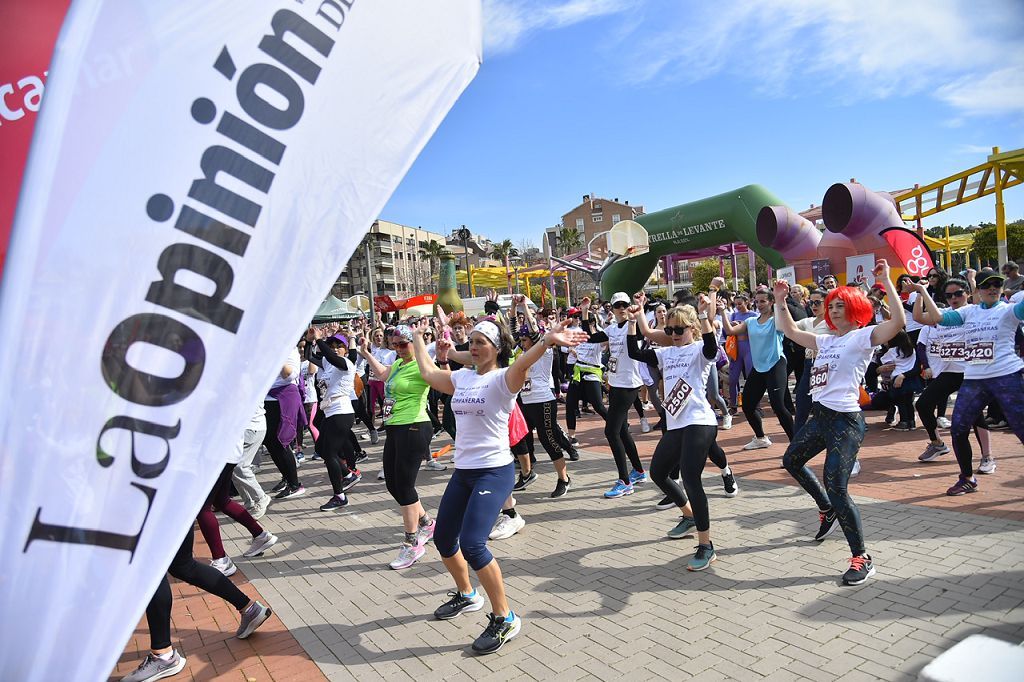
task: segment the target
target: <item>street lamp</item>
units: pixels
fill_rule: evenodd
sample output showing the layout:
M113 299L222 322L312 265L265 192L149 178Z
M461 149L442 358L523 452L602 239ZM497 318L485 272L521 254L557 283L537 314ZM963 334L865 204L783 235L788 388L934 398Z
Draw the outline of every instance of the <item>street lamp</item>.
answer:
M471 234L470 230L463 224L460 229L455 232L464 245L466 262L467 282L467 295L471 298L474 294L472 287L472 275L469 257L469 250L468 245Z
M512 265L515 274L516 282L516 295L521 293L520 289L519 270L523 263L523 259L519 256L512 256L508 259Z

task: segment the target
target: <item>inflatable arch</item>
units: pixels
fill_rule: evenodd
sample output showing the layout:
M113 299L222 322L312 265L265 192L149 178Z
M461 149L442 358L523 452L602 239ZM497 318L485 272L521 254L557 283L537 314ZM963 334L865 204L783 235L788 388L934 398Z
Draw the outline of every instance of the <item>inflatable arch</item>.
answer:
M610 266L603 274L601 280L601 295L605 300L618 291L634 292L643 288L662 256L738 242L746 244L760 257L776 268L785 267L787 263L782 255L774 249L761 244L757 237L757 216L762 207L782 205L781 201L760 185L749 185L739 189L641 216L635 219L648 231L650 248L647 253L618 261Z

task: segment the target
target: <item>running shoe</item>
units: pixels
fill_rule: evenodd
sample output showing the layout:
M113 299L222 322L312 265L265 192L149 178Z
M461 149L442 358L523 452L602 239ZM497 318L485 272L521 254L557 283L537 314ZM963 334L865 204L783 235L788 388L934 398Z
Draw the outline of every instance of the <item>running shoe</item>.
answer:
M676 506L670 497L666 496L656 505L656 509L661 510L665 510L670 509Z
M629 480L630 484L635 484L644 483L648 482L648 478L647 473L642 471L632 470L629 475Z
M642 433L648 433L652 431L652 428L647 418L643 416L640 420L640 428Z
M720 428L723 430L729 430L733 427L733 423L732 414L727 413L723 416L721 426Z
M426 553L425 548L414 544L411 545L403 543L396 558L389 564L390 568L397 570L404 569L410 567L420 558Z
M919 461L924 462L929 462L933 461L942 455L949 453L949 449L947 445L943 443L937 444L929 443L923 453L918 458Z
M850 476L855 477L859 475L861 471L861 464L858 458L854 463L853 467L852 467Z
M681 516L678 524L667 532L667 537L674 539L678 539L693 535L693 530L696 526L695 520L691 517Z
M357 469L353 469L341 481L342 485L341 489L343 493L345 493L361 481L361 472Z
M511 517L503 513L500 513L489 535L489 539L494 540L501 540L509 538L520 531L525 525L525 520L522 515L517 513L515 517Z
M264 494L263 499L256 503L250 512L250 514L254 520L258 520L263 517L266 513L272 500L271 496Z
M489 617L489 622L483 633L472 643L472 649L476 654L484 655L497 652L507 641L513 638L520 632L522 619L511 612L511 622L504 617L491 613Z
M513 486L513 490L518 491L524 490L532 483L537 480L538 477L535 471L532 470L524 476L521 472L517 481Z
M278 537L266 530L254 538L249 548L242 553L243 557L249 558L257 556L263 553L278 542Z
M237 569L229 557L226 556L219 559L215 559L210 562L210 565L227 577L229 577L237 572Z
M420 525L417 531L416 538L416 544L421 547L425 546L433 538L436 526L436 520L431 519L429 523L425 525Z
M272 488L271 493L278 493L288 488L288 484L286 479L282 479L279 483Z
M936 420L937 426L940 428L947 429L951 427L951 422L947 418L939 416Z
M272 615L272 611L269 607L262 605L259 601L254 601L251 605L242 611L240 623L236 633L237 639L246 639L268 619Z
M379 432L375 429L368 429L371 444L374 445L378 444L379 440Z
M687 570L692 571L699 571L704 570L709 567L712 562L717 559L717 555L714 550L713 546L709 545L699 544L696 548L695 556L690 559L687 565Z
M743 450L753 450L771 447L773 443L767 436L759 438L755 437L749 442L743 446Z
M644 411L652 411L654 408L652 403L651 402L647 402L642 405Z
M737 485L733 474L731 468L727 468L727 473L724 472L721 474L723 482L724 492L727 497L735 497L738 493L738 485Z
M276 494L275 499L286 499L303 495L305 493L305 489L301 484L296 487L289 487Z
M604 497L610 499L619 498L624 496L633 494L635 491L633 485L630 483L626 483L620 480L615 483L609 490L604 493Z
M381 481L385 480L385 474L383 470L382 468L377 475L377 480Z
M578 450L574 447L571 447L568 452L568 457L570 461L579 461L580 457Z
M347 496L343 495L335 495L326 503L320 506L320 511L332 511L340 509L344 507L348 504Z
M481 609L484 604L484 598L480 595L478 591L474 590L471 596L463 595L459 590L447 592L447 596L451 597L449 600L437 608L434 612L434 618L441 620L449 620L454 618L463 613L475 612Z
M996 429L1003 428L1007 426L1007 421L1004 419L999 419L987 418L986 421L987 427L990 429Z
M910 422L902 422L902 421L891 427L896 431L913 431L916 427L914 423Z
M358 464L368 459L368 455L365 451L361 451L356 454L355 463Z
M978 484L976 480L971 480L960 477L955 485L949 488L946 493L949 496L959 496L970 493L976 492L978 488Z
M570 438L570 443L574 446L578 446L579 442L577 438L573 437Z
M843 576L842 581L844 585L850 586L854 586L862 584L869 578L875 574L875 569L870 555L864 554L864 555L852 557L850 561L850 567Z
M986 457L982 457L977 473L984 474L993 474L996 470L996 462L994 458L990 456Z
M441 435L445 433L443 427L438 427L433 433L433 438L437 438L441 436Z
M558 479L556 487L549 497L554 498L559 498L565 495L571 486L571 479L566 480Z
M300 450L295 451L294 455L297 465L299 465L305 461L305 457L304 453Z
M362 433L364 434L359 434L358 439L360 441L365 441L369 440L368 434Z
M138 668L121 679L121 682L151 682L173 676L180 672L186 666L186 658L180 655L176 650L172 650L172 656L168 661L149 653Z
M309 458L311 462L312 461L318 461L322 460L322 457L315 451L314 451Z
M434 471L443 471L447 469L447 465L440 462L433 458L429 458L426 462L423 469Z
M819 517L820 523L819 530L813 538L814 541L819 542L823 541L826 537L832 533L838 525L838 517L835 511L830 509L828 512L819 510Z

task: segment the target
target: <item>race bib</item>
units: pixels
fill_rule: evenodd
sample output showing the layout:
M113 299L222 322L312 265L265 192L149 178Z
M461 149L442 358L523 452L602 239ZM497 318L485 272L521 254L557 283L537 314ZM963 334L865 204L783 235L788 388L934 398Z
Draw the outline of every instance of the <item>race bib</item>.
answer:
M976 342L964 348L964 361L968 363L976 365L988 364L994 361L994 342L988 341L983 342Z
M930 355L936 357L942 357L943 348L943 344L936 342L931 342L928 347L927 352Z
M942 344L940 352L938 355L941 359L954 362L962 362L965 358L965 344L961 342L951 342L953 343Z
M530 393L532 388L532 380L528 378L524 382L523 386L520 393Z
M383 419L386 420L390 418L395 404L395 399L385 399L383 405Z
M812 367L809 379L809 389L811 392L825 388L828 381L829 369L829 365L827 364Z
M667 412L673 416L678 415L692 393L693 389L683 378L680 378L671 390L667 398L663 403L663 405Z
M618 358L614 356L609 358L608 364L609 372L614 373L616 372L618 363Z

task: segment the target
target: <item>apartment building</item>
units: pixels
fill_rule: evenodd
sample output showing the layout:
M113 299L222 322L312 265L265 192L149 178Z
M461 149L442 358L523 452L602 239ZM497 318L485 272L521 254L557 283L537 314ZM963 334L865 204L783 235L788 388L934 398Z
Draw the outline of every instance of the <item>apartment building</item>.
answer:
M420 255L420 250L432 241L447 244L445 235L416 227L408 226L383 220L376 220L332 288L332 293L343 300L355 294L369 292L372 279L374 295L387 295L400 298L433 291L435 287L431 280L431 267L429 259Z
M628 200L620 202L619 198L607 199L586 194L583 198L583 202L562 216L561 224L545 230L545 254L550 242L550 234L558 235L563 228L575 228L579 233L583 250L598 235L611 229L613 225L622 220L633 220L644 213L644 207L640 205L631 205Z

